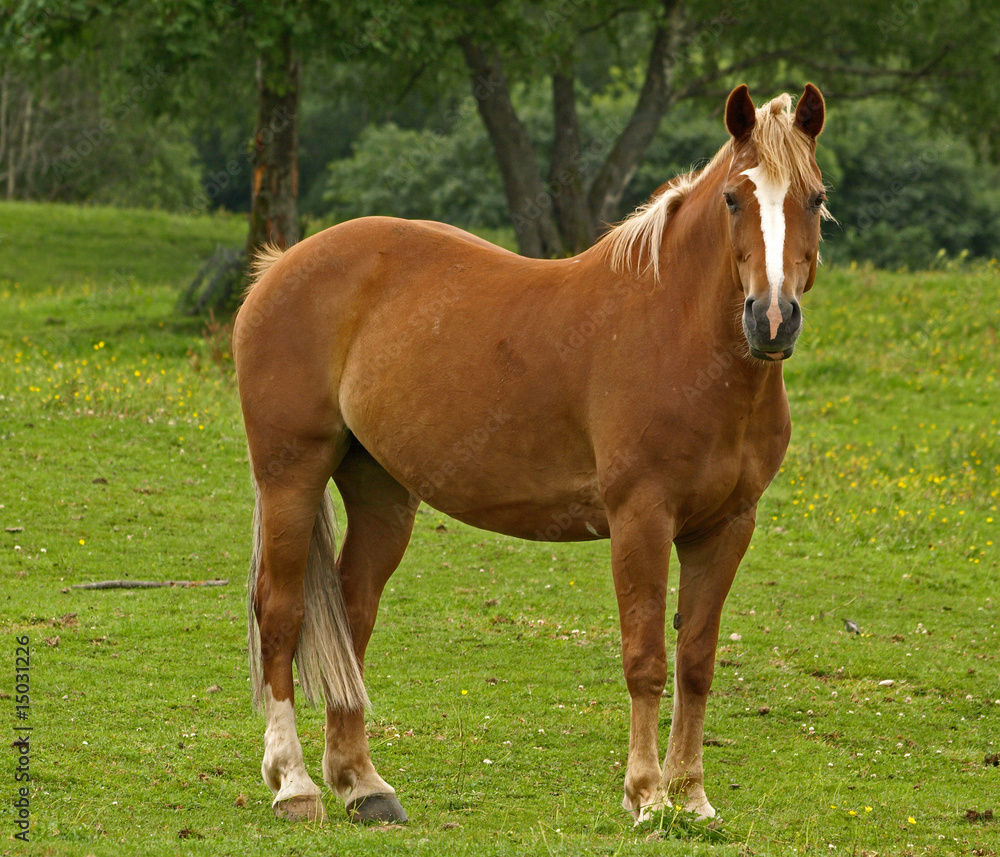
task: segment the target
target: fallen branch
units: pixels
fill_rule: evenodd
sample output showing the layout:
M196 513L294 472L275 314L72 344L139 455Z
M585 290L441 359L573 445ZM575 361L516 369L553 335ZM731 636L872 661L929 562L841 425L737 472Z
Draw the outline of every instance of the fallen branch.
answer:
M119 589L142 588L178 587L185 588L199 586L223 586L228 585L229 581L224 579L212 579L199 581L149 581L127 580L112 580L72 585L71 589Z

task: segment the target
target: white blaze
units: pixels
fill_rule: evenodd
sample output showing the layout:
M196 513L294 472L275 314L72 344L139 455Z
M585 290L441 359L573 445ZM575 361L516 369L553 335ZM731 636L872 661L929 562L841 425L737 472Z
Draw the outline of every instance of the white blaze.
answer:
M743 172L754 184L760 211L761 225L765 249L765 266L769 287L769 299L767 317L770 323L770 338L774 340L781 322L781 311L779 305L779 297L783 283L784 273L784 245L785 231L784 200L790 185L789 178L782 182L776 181L765 172L763 167L759 165Z

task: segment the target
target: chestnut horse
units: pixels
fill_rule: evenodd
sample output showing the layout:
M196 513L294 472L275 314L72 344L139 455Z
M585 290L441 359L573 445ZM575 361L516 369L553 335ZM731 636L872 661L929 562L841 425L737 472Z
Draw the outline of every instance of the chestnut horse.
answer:
M782 462L791 429L781 368L801 329L800 297L814 284L825 196L814 154L826 111L820 91L809 83L794 110L787 94L756 110L744 84L728 96L725 119L731 137L704 169L674 179L593 247L572 259L525 259L445 224L371 217L338 224L282 252L265 252L234 326L235 361L257 498L249 595L251 674L266 720L262 772L279 818L324 818L321 792L307 772L296 731L292 663L295 659L304 696L326 706L324 778L355 821L406 821L394 790L373 767L365 729L364 658L384 586L404 555L420 500L472 526L528 539L567 541L609 537L631 718L623 805L638 821L676 802L701 819L716 815L703 786L702 737L723 604L753 532L757 502ZM680 561L673 712L665 763L658 762L658 716L668 672L665 635L668 564L672 544ZM335 553L330 478L342 496L348 524L339 556Z

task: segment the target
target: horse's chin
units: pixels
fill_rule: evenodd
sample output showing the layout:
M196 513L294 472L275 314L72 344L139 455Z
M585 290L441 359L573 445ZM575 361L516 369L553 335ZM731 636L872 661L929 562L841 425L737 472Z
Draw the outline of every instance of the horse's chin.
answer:
M750 344L749 347L750 353L753 357L766 362L780 362L786 360L791 357L794 349L794 345L782 351L765 351Z

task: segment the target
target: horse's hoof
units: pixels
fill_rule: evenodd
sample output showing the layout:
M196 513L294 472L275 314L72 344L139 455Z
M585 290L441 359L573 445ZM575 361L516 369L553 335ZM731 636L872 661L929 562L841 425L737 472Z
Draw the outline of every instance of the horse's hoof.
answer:
M359 823L402 824L408 822L408 817L394 793L374 793L356 799L345 806L352 822Z
M272 807L275 817L293 822L306 821L324 823L327 819L327 814L322 801L318 796L295 796L274 803Z

